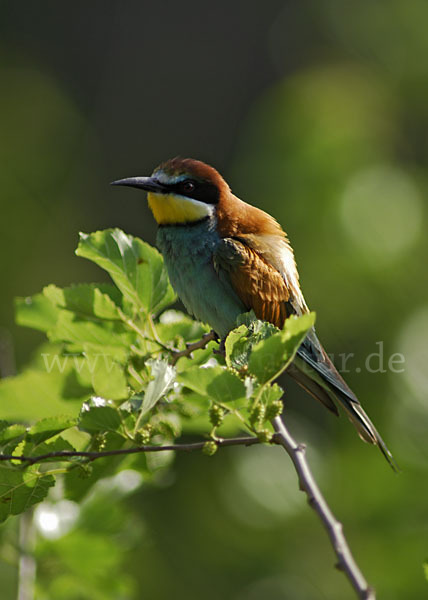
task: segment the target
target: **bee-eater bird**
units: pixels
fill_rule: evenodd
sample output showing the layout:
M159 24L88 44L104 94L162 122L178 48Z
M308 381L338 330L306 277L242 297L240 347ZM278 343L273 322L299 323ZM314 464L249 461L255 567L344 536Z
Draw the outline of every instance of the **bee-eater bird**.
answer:
M177 157L159 165L150 177L133 177L116 181L112 184L135 187L148 192L148 203L158 224L157 243L163 255L171 283L189 313L201 321L209 324L222 339L235 327L237 316L252 309L258 319L265 320L281 328L289 315L300 315L308 311L301 289L293 252L287 236L275 219L263 211L244 202L234 195L223 177L212 167L198 160ZM300 347L293 362L287 371L303 388L337 415L336 401L341 405L363 440L378 446L393 468L395 464L393 457L356 397L336 369L312 329Z

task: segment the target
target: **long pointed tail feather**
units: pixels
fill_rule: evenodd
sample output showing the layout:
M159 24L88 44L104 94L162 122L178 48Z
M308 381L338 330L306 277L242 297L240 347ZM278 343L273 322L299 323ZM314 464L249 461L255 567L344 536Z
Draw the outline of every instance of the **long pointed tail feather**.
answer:
M364 441L378 446L387 461L395 472L400 471L390 451L356 397L338 372L317 338L315 331L311 331L302 344L299 349L289 373L299 384L331 410L334 399L340 404L355 427L359 435ZM300 371L300 375L296 377L296 370ZM312 380L313 384L309 384L308 380Z
M395 472L399 472L400 470L395 460L382 438L366 413L360 404L350 401L339 392L336 396L346 413L351 422L353 423L359 435L365 441L377 445L387 461Z

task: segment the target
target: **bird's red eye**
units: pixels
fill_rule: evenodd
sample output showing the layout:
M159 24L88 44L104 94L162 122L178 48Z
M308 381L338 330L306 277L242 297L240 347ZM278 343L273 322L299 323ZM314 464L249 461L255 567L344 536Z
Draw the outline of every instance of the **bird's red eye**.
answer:
M185 193L189 193L193 192L195 188L195 184L191 181L184 181L182 184L182 189Z

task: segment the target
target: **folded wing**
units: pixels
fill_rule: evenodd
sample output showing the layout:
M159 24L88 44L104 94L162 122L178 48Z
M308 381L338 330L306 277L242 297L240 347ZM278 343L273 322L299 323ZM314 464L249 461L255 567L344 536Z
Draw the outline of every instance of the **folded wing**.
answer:
M214 258L214 265L220 278L228 281L248 310L253 310L257 318L271 322L277 327L282 328L287 317L291 314L300 314L302 302L295 298L293 287L287 284L288 277L275 267L260 251L260 242L255 249L251 239L239 238L223 238ZM392 467L396 469L393 457L356 397L336 369L318 339L313 328L298 350L296 357L288 372L302 387L334 413L338 414L334 401L338 401L355 427L363 440L378 446Z

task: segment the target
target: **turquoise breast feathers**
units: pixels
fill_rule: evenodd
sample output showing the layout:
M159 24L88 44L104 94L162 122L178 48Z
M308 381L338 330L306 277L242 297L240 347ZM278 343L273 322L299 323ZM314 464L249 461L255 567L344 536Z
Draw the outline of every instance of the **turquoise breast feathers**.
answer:
M162 253L171 283L189 313L199 320L210 325L221 338L225 337L229 331L235 327L237 316L247 310L233 290L226 277L220 277L214 267L213 258L221 240L215 228L215 222L209 218L190 226L159 226L157 237L157 245Z

